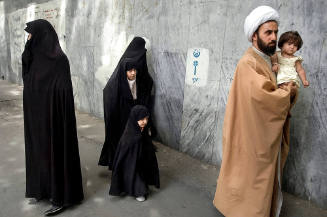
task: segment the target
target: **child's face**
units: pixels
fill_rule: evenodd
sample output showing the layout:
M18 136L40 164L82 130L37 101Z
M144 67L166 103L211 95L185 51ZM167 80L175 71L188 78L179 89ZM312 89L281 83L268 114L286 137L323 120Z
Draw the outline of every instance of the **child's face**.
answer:
M127 76L128 80L135 80L137 72L137 70L133 68L134 69L129 70L125 73L127 73Z
M297 50L297 46L292 42L285 42L283 45L281 51L282 49L282 52L287 54L288 55L293 55Z
M139 124L140 128L144 128L147 124L148 122L148 118L150 117L146 117L138 121L138 126Z

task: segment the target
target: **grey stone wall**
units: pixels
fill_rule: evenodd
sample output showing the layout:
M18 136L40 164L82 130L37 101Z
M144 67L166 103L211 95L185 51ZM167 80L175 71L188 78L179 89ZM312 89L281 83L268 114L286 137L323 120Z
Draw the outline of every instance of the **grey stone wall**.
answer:
M4 2L0 2L0 32L1 30L0 39L0 50L1 48L0 55L0 79L4 79L6 77L7 79L9 72L8 66L7 60L8 62L7 53L7 44L5 32L5 17Z
M279 31L298 30L304 41L304 47L297 53L304 58L303 66L306 70L311 87L305 89L301 88L299 99L292 113L291 138L291 148L285 171L283 185L286 190L296 195L313 201L321 207L327 208L327 168L326 164L327 148L326 142L327 136L327 106L326 76L327 68L327 19L325 15L327 8L327 2L323 0L310 0L304 1L290 0L286 1L214 0L206 1L168 0L164 1L150 0L137 1L127 0L68 0L62 1L65 7L65 20L66 24L64 41L66 53L70 60L71 70L75 93L75 101L78 109L102 117L102 90L124 49L133 35L144 36L149 40L148 65L155 82L154 98L155 102L155 122L159 133L158 137L163 143L210 163L219 164L221 160L221 134L226 102L229 88L237 62L249 45L243 33L243 24L245 16L258 5L270 5L280 12L281 21ZM10 29L8 25L8 15L21 8L26 8L31 1L15 0L0 1L0 30L6 34L0 34L0 75L7 79L21 84L20 73L11 67L10 36ZM185 84L187 49L200 46L209 50L209 71L206 86L197 88ZM35 0L36 3L43 3L48 1Z

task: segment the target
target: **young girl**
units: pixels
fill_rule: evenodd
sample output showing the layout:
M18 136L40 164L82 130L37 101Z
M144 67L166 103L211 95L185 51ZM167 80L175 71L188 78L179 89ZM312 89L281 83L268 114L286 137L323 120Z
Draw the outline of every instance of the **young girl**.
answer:
M159 176L159 170L154 147L148 133L148 125L149 113L146 107L141 105L136 105L131 110L127 124L123 134L120 139L114 159L113 164L113 168L111 184L109 194L116 196L120 196L125 194L136 197L136 200L141 202L145 200L148 193L148 185L153 185L158 188L160 187Z
M303 43L302 39L297 31L289 31L282 34L279 39L278 46L281 50L277 52L272 57L272 69L277 75L277 84L279 85L286 84L290 82L294 82L297 87L300 88L300 83L299 78L300 78L304 87L308 87L309 83L306 77L306 74L301 64L303 60L302 57L293 55L300 49Z

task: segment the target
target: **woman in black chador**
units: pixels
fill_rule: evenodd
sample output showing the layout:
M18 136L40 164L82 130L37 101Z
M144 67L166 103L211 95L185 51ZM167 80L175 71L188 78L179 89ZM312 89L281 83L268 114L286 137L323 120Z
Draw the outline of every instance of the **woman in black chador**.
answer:
M148 109L144 106L140 105L135 105L130 112L129 118L124 131L119 141L118 145L113 163L113 169L110 189L109 193L110 195L119 196L125 194L136 197L136 200L140 201L144 201L146 196L148 193L148 185L153 185L158 188L160 187L159 176L159 171L157 161L153 144L149 134L147 123L148 123L149 115Z
M23 96L24 116L25 143L26 163L26 197L31 198L35 201L43 199L50 200L52 204L52 208L46 211L45 215L52 215L61 212L65 207L79 203L83 200L83 191L77 135L72 83L71 79L69 61L60 46L56 32L52 26L48 21L39 19L28 23L25 29L29 34L22 57L23 68L22 73L24 84Z
M119 140L124 130L131 108L135 105L145 105L150 111L151 92L153 84L153 81L148 72L146 57L145 40L140 37L135 37L130 43L105 87L103 91L104 114L105 128L105 141L101 153L99 161L99 165L108 166L111 171L112 165L116 150ZM153 126L152 128L152 135L153 133Z

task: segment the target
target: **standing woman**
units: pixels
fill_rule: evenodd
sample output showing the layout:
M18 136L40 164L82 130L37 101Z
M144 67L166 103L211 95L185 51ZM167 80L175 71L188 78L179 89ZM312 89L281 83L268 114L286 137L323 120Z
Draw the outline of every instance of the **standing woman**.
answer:
M48 200L52 203L52 207L44 213L46 215L53 215L63 211L64 208L81 202L84 198L83 194L82 181L79 152L76 127L73 92L70 71L69 61L60 46L57 34L51 24L45 20L40 19L27 23L25 30L29 34L22 57L23 68L22 73L24 84L23 96L24 116L25 143L26 165L26 197L38 201L42 199Z
M151 92L153 84L153 81L148 72L146 57L145 40L140 37L135 37L129 45L121 58L116 68L105 87L103 91L104 114L105 128L105 141L101 153L99 161L99 165L104 166L108 166L111 171L112 169L113 161L119 140L124 131L131 108L135 105L144 105L151 111ZM151 120L149 124L151 127Z

